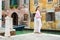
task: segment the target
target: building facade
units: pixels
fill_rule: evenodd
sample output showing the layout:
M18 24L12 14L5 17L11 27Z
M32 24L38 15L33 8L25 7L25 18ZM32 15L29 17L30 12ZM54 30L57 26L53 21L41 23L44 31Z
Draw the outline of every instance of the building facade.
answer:
M35 14L35 10L36 6L40 6L40 9L42 17L42 25L43 23L42 29L48 29L57 30L55 29L59 30L60 28L60 20L59 22L60 18L60 15L59 17L60 14L59 15L60 12L60 0L30 0L30 10L32 17L31 15L31 19L35 20L33 18L35 17L33 15ZM31 20L30 25L30 26L32 29L34 25L34 21ZM32 9L31 10L31 8L32 8Z
M7 15L13 18L13 25L26 25L28 28L29 24L29 0L28 1L26 0L2 0L2 23L4 26L5 20L5 18Z
M41 15L42 15L42 24L43 24L42 29L54 29L55 31L56 29L59 30L60 29L60 14L59 14L60 13L60 0L2 0L2 9L4 10L2 11L2 16L4 16L3 18L7 15L13 18L13 25L20 25L20 24L24 24L27 25L29 28L33 29L34 28L34 15L35 15L35 10L37 6L40 6ZM4 21L3 21L3 24L4 24ZM3 20L5 20L3 19Z

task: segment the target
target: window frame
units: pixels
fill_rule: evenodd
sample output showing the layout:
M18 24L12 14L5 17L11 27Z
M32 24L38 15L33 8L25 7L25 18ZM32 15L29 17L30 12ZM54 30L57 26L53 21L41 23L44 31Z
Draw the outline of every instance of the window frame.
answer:
M49 2L49 0L47 0L47 3L50 4L54 1L52 0Z

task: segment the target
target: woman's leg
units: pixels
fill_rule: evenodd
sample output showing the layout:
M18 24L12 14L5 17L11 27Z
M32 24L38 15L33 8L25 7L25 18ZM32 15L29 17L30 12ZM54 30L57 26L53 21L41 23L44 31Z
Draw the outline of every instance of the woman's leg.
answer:
M37 25L38 29L37 28L38 32L39 34L40 32L40 20L38 20L38 27Z
M40 18L39 23L39 27L40 31L38 32L41 32L42 25L41 20Z
M34 32L36 32L36 18L34 18Z
M39 20L35 18L34 21L34 32L37 33L38 33L40 29L39 28Z

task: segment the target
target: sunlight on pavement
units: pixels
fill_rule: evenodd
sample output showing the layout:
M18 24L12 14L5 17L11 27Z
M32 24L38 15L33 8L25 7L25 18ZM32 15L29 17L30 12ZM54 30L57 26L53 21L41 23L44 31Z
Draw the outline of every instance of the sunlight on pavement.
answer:
M9 40L7 39L12 40L60 40L60 35L49 34L43 33L39 34L35 33L29 33L25 34L22 34L9 37L0 37L0 40L6 40L4 39Z

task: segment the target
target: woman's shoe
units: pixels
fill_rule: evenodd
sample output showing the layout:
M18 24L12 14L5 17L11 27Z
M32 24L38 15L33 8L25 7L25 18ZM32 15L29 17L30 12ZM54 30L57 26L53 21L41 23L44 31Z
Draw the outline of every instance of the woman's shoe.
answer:
M41 32L35 32L33 33L41 34Z

